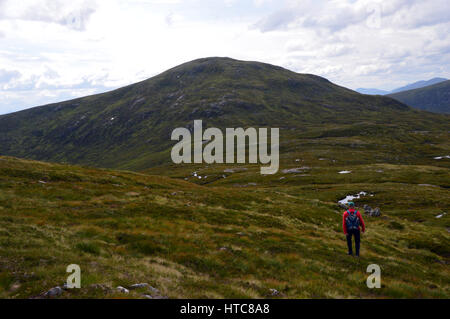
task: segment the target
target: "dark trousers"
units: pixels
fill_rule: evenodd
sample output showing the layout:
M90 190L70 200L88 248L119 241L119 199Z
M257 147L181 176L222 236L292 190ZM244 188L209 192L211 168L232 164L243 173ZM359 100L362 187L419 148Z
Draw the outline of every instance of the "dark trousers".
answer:
M349 230L348 229L346 239L347 237L348 252L349 254L353 254L352 245L352 236L354 236L355 240L356 257L357 256L359 256L360 246L360 230Z

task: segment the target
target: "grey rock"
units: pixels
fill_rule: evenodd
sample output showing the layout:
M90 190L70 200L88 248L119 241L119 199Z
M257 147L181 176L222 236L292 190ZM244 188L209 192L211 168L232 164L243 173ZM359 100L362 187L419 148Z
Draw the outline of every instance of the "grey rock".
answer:
M119 286L115 289L122 293L128 294L129 292L129 290L121 286Z
M166 296L156 295L158 296L153 296L152 300L153 299L170 299Z
M158 289L157 289L151 286L149 286L148 289L151 293L156 295L161 293L160 292Z
M381 216L381 213L380 208L376 207L375 209L371 208L369 205L365 205L363 206L364 212L365 214L372 217L377 217Z
M270 289L269 292L270 290L270 295L273 296L277 296L281 293L277 290L275 289Z
M44 296L49 298L59 296L63 293L63 289L61 287L57 286L57 287L52 288L44 294Z
M282 173L288 174L286 173L300 173L304 171L304 170L308 170L311 168L309 167L306 166L302 167L288 169L284 169L283 168Z
M151 286L147 283L136 283L138 284L134 284L129 287L130 290L144 288L150 287Z
M377 207L371 211L370 216L374 217L378 217L381 216L381 212L379 208Z

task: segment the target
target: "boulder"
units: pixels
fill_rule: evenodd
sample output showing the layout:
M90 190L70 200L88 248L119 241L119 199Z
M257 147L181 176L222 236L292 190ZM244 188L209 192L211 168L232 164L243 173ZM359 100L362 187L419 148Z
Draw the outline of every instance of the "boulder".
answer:
M373 217L377 217L381 216L381 213L380 208L377 207L373 209L369 205L365 205L363 206L364 210L364 213L369 216Z
M281 293L277 290L275 289L270 289L269 292L270 290L270 295L273 296L277 296Z
M377 206L376 208L372 210L370 216L374 217L378 217L381 216L381 212L379 208Z
M370 213L372 209L369 205L365 204L363 207L364 211L365 214L369 214Z
M148 289L153 295L157 295L160 294L160 291L157 289L151 286L149 286Z
M63 289L61 287L57 286L57 287L52 288L44 294L45 297L50 298L59 296L63 293Z
M373 208L368 205L364 205L364 214L369 215L371 217L380 217L381 215L381 211L379 207Z
M129 287L130 290L145 288L149 287L151 286L147 283L136 283L138 284L134 284Z
M119 286L115 289L118 291L122 293L128 294L129 292L129 290L121 286Z

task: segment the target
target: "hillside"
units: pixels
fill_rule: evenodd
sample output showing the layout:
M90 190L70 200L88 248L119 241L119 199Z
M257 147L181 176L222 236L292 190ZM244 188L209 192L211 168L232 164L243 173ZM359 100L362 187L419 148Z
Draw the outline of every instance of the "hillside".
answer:
M416 89L432 85L443 82L448 80L448 79L436 77L429 80L423 80L408 84L402 87L397 88L391 91L382 90L374 88L360 88L356 89L356 91L363 94L376 95L387 95L391 94L405 91L409 90Z
M387 95L410 106L420 109L432 112L441 113L450 113L450 80L436 84L429 86L417 89L410 90Z
M240 167L196 165L197 174L226 174L223 178L198 186L190 168L183 171L188 181L136 173L47 163L0 156L0 298L40 297L52 287L61 286L67 277L66 266L75 262L81 266L81 289L66 290L58 298L144 298L144 294L159 298L449 298L450 217L448 213L450 206L448 168L430 165L426 166L379 164L363 165L316 163L305 161L306 166L299 170L299 163L293 160L288 171L281 172L283 179L278 176L261 177L256 167ZM337 206L338 200L361 191L370 194L355 201L360 208L365 204L382 209L382 217L365 216L367 231L362 240L362 257L358 259L346 255L346 245L341 226L342 209ZM366 266L374 262L382 267L382 289L368 289L365 283L367 277ZM149 283L154 289L138 288L126 294L117 290L117 286L129 287L137 283ZM351 170L351 174L338 174L343 169ZM175 174L169 168L166 174Z
M365 140L383 140L390 145L406 139L414 141L418 135L411 136L410 131L448 131L448 118L414 110L388 97L362 95L334 84L321 77L305 74L298 74L276 66L255 62L247 62L224 58L206 58L183 64L145 81L106 93L30 109L6 115L0 116L0 154L47 161L72 163L114 168L141 170L170 161L169 152L173 144L170 140L171 131L177 127L191 127L194 119L203 119L204 126L229 127L267 126L280 127L283 139L317 136L351 137L363 135ZM401 145L386 152L393 153L382 160L407 156L407 148ZM436 142L429 153L440 152Z
M392 94L410 90L417 89L429 86L440 83L448 80L449 79L436 77L429 80L423 80L415 82L393 90L390 93Z

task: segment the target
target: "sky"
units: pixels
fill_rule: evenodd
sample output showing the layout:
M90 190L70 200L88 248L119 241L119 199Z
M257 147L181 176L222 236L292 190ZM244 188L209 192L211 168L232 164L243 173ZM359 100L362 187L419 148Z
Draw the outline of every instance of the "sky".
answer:
M21 0L0 0L0 114L107 91L146 79L182 63L202 57L225 56L242 60L259 61L278 65L299 73L310 73L322 76L337 84L353 89L362 87L389 90L417 81L440 77L450 78L450 0L391 0L387 1L371 0L182 0Z

